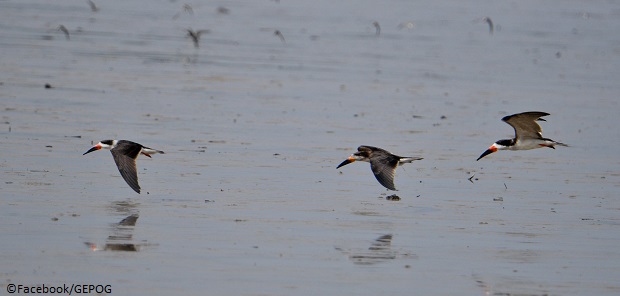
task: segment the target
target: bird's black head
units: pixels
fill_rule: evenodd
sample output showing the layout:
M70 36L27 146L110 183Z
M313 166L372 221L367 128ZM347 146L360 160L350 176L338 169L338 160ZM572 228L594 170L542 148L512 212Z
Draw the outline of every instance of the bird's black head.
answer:
M365 150L363 151L359 151L352 154L355 156L357 156L363 158L367 158L369 157L371 152L369 151L365 151Z
M515 140L513 139L504 139L502 140L496 141L495 143L502 146L506 146L506 147L514 145Z

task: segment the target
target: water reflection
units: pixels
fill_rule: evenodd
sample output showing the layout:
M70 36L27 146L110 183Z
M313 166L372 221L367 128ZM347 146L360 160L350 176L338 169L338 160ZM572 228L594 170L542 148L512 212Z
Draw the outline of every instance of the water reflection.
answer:
M524 291L520 291L515 293L511 292L504 292L496 291L491 284L487 282L483 279L482 275L476 274L472 274L472 278L473 278L477 286L483 290L484 295L499 296L508 296L512 295L527 296L545 296L549 294L545 292L536 293L532 293ZM534 287L538 285L530 283L530 286Z
M349 259L353 261L355 264L364 265L370 265L382 262L387 260L391 260L396 258L396 254L391 248L391 244L393 236L392 234L387 234L381 236L373 241L370 247L366 251L358 252L349 255Z
M84 243L93 251L122 251L135 252L139 251L141 245L133 243L133 234L139 215L137 207L140 204L126 201L117 201L110 203L109 210L115 214L122 214L127 216L118 222L110 224L110 234L107 238L105 244L99 245L89 242Z
M349 259L355 264L360 265L371 265L399 258L400 257L416 257L408 252L402 252L392 249L392 244L393 234L385 234L375 239L371 244L371 246L364 250L346 250L339 248L336 249L348 254Z

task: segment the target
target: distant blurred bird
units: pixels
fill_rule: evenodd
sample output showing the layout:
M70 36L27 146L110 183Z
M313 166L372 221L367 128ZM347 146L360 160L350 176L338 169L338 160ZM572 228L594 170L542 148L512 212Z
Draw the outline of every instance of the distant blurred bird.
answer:
M211 32L208 30L204 30L194 31L190 28L185 30L189 33L186 36L191 38L194 44L195 48L199 48L199 44L201 35L204 34Z
M183 10L188 13L188 14L193 15L193 10L192 6L188 4L184 4L183 6Z
M90 7L92 12L97 12L99 9L98 8L92 0L89 0L87 1Z
M68 30L65 26L61 24L57 29L58 30L63 32L64 33L67 40L70 40L70 34Z
M482 20L488 24L489 28L489 33L491 36L494 32L494 25L492 19L489 17L484 17Z
M184 4L183 6L183 10L182 11L175 14L172 19L174 20L178 19L183 12L185 12L189 14L189 15L193 15L193 10L192 6L188 4Z
M283 35L279 30L275 30L274 33L275 36L278 36L283 43L286 43L286 41Z
M375 31L376 35L376 36L380 36L381 32L381 28L378 22L374 20L373 25L375 27L376 33Z
M378 182L389 190L396 190L394 183L394 177L397 166L417 160L424 159L417 157L403 157L392 154L389 152L380 148L369 146L363 146L358 146L358 151L349 156L348 158L336 167L339 168L352 162L359 161L369 162L372 170Z

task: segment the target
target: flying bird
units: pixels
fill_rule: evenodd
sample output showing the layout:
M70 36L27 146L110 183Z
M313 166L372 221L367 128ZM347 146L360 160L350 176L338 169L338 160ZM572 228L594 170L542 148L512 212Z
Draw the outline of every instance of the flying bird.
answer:
M488 24L489 28L489 34L492 35L494 31L494 25L492 19L489 17L484 17L482 20Z
M282 43L286 43L286 41L281 31L279 30L275 30L274 33L275 36L279 37Z
M392 154L389 152L380 148L369 146L363 146L358 146L358 151L349 156L349 157L336 167L339 168L350 163L357 161L362 161L369 162L372 170L378 182L389 190L396 190L394 183L394 177L397 166L417 160L424 159L417 157L403 157Z
M375 32L376 36L380 36L381 30L380 24L376 21L375 22L374 20L373 25L375 28Z
M62 31L65 34L66 40L70 40L70 35L69 31L65 26L61 24L62 25L59 25L57 29L58 31Z
M532 111L505 116L502 120L513 127L515 132L515 137L512 139L507 139L499 140L494 143L484 152L480 156L477 161L486 156L499 150L529 150L538 148L547 147L555 149L555 145L562 146L568 146L568 145L546 138L542 137L542 129L536 121L547 121L541 117L551 115L548 113L536 111Z
M84 153L83 155L102 149L107 149L111 152L119 171L124 179L131 188L138 193L140 193L140 187L138 183L136 164L136 160L139 154L142 154L150 158L152 154L158 154L156 153L164 154L163 151L153 149L131 141L123 140L103 140Z
M191 29L186 29L187 33L188 32L186 36L191 38L193 42L195 48L199 48L200 38L202 34L205 34L210 33L210 30L201 30L195 31Z
M88 0L88 3L90 7L92 12L97 12L99 9L92 0Z

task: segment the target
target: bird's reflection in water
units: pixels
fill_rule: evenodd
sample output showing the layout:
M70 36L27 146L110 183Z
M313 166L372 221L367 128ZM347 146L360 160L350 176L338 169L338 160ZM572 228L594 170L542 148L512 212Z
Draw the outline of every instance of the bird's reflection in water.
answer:
M392 234L387 234L381 236L373 241L371 245L367 251L357 252L349 255L349 259L353 261L355 264L366 265L370 265L374 264L388 260L396 259L396 254L391 248L392 237L393 238Z
M108 208L115 214L129 215L116 223L111 223L111 233L107 238L105 244L98 244L90 242L84 242L92 251L116 251L135 252L139 251L141 245L133 243L133 233L139 217L139 213L136 207L140 204L124 201L117 202L113 202Z
M408 252L402 252L392 249L392 244L393 234L385 234L375 239L371 244L371 246L364 250L346 250L339 248L335 248L347 254L349 258L354 264L363 265L371 265L403 257L416 257Z

